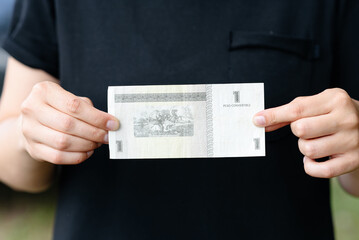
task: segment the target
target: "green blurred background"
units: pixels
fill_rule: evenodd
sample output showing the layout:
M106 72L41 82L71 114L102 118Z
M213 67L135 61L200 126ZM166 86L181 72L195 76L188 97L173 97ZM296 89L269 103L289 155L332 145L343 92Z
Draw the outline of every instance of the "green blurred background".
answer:
M56 187L54 187L47 192L35 195L15 192L5 186L0 184L0 240L50 240L52 235L56 203ZM333 211L336 240L359 240L359 199L350 196L342 190L336 178L331 181L332 193L332 209Z
M0 240L48 240L52 238L52 235L56 204L56 186L44 193L38 194L30 194L15 192L0 183ZM337 180L333 179L331 182L332 190L332 207L334 220L336 240L359 240L359 199L355 199L344 192L340 187ZM3 41L10 17L14 0L0 0L0 44ZM2 84L2 80L4 73L6 62L6 54L0 47L0 91Z

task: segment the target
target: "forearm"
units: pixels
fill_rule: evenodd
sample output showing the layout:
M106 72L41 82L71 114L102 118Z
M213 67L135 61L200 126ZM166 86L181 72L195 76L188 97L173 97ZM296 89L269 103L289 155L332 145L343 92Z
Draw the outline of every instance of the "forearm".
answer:
M51 163L42 162L32 159L25 149L22 143L22 134L19 126L20 122L18 118L10 118L0 122L0 180L12 188L19 191L34 192L39 192L47 189L51 184L54 173L54 167Z
M340 176L338 177L339 179L340 185L341 183L342 188L352 195L359 197L359 169L358 169L354 171Z

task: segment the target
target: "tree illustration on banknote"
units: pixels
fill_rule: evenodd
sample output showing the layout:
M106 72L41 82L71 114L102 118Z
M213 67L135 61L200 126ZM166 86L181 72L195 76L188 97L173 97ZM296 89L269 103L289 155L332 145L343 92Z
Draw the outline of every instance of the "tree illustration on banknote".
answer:
M172 137L193 136L194 130L194 120L192 110L190 106L152 106L146 108L140 109L136 114L133 120L134 129L134 133L135 137Z

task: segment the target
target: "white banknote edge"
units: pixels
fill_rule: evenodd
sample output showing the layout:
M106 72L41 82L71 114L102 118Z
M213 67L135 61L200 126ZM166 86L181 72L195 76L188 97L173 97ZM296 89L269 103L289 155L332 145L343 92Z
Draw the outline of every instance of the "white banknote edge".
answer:
M180 86L195 86L206 85L204 84L191 84L187 85L150 85L113 86L108 86L108 110L109 114L116 115L115 107L115 103L113 100L117 88L124 88L124 87L135 90L136 89L147 88L145 89L152 88L157 92L159 91L159 88L167 89L169 86L173 87ZM261 157L266 155L265 136L265 129L260 127L262 144L261 146L262 148L260 152L249 154L243 154L231 156L222 155L224 156L217 155L212 157L205 156L187 157L169 157L171 159L182 158L226 158L249 157ZM110 158L112 159L170 159L167 157L163 156L149 157L140 157L142 158L128 156L125 158L118 158L116 155L115 146L110 145L116 141L116 131L110 131L109 134ZM260 107L255 111L258 112L264 109L264 83L239 83L237 84L230 83L226 84L207 84L210 85L255 85L259 86L263 98L260 102Z

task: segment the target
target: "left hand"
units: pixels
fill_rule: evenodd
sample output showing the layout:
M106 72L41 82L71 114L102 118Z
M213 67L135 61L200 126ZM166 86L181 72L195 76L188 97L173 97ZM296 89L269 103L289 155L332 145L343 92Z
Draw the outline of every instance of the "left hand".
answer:
M306 173L314 177L325 178L330 178L354 171L359 168L359 102L353 99L344 90L338 89L328 89L314 96L300 97L285 105L265 110L260 112L255 115L253 121L257 126L266 127L267 132L273 131L286 125L290 124L293 134L299 137L298 143L299 149L304 156L304 168ZM329 160L322 162L316 162L315 159L329 157Z

